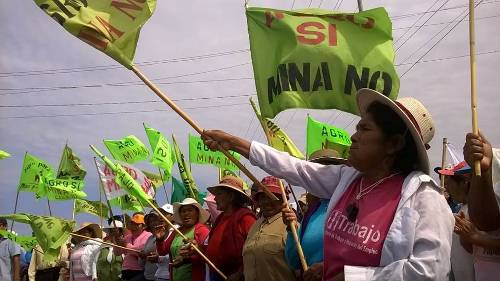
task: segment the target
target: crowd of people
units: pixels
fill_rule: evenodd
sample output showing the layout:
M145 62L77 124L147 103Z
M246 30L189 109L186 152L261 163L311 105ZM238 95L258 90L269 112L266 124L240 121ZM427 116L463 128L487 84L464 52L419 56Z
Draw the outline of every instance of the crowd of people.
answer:
M500 150L493 149L483 134L467 134L463 152L465 161L451 167L438 167L434 169L444 182L444 190L432 178L427 152L435 130L431 115L419 101L413 98L403 98L393 101L374 91L363 88L356 97L361 117L354 133L348 159L342 159L335 150L323 149L312 154L307 161L298 159L260 143L248 141L221 131L205 131L202 136L206 145L215 150L221 147L238 152L270 175L249 190L245 190L243 181L238 177L226 176L208 190L214 197L207 197L207 210L192 198L160 207L159 212L134 213L129 221L112 218L108 221L109 227L101 229L97 224L81 224L71 242L61 248L58 259L49 263L44 261L43 250L37 246L23 267L21 260L26 259L19 246L7 239L0 238L0 276L2 281L38 280L105 281L121 280L128 281L154 280L159 281L216 281L224 279L217 269L230 281L347 280L426 280L487 281L500 280L500 177ZM284 181L307 190L298 203L298 212L285 204L281 186ZM297 231L307 269L301 264L301 257L292 234L294 227ZM474 175L474 164L478 160L480 164L481 176ZM163 216L176 224L174 230L164 221ZM0 219L0 228L6 229L7 222Z

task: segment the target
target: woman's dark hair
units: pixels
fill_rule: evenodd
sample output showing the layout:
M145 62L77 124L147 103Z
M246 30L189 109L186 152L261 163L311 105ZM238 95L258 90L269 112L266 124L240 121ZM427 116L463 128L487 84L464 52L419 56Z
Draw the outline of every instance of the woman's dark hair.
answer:
M374 102L368 106L367 111L372 117L376 125L381 129L387 139L388 138L399 135L404 136L404 147L396 153L392 169L406 174L418 169L418 162L419 162L416 145L413 138L406 125L396 112L395 112L388 106L378 102Z

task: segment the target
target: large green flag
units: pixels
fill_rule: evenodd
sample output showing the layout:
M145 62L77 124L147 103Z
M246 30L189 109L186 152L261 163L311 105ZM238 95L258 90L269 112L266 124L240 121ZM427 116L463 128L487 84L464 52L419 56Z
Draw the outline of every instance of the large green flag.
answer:
M190 168L185 161L184 156L179 148L175 139L174 135L172 135L173 145L174 151L176 158L176 162L177 162L180 175L185 188L186 188L190 197L198 200L199 196L199 190L195 182L191 172ZM203 201L198 203L203 204Z
M355 93L362 88L373 88L394 100L397 96L399 89L399 80L394 65L394 52L392 38L392 24L385 9L378 8L355 13L344 13L315 9L296 11L289 11L264 8L248 8L246 12L255 80L261 113L264 117L271 118L285 109L292 108L337 109L358 115Z
M176 178L172 176L173 189L170 202L172 204L178 202L182 202L185 198L190 197L188 192L183 183Z
M215 166L219 168L226 169L234 171L239 169L236 165L225 156L222 152L210 150L204 143L201 137L189 135L189 160L191 163L204 164L210 164ZM240 155L233 151L229 151L236 159L240 159Z
M46 162L26 152L23 163L18 190L25 192L32 192L37 193L43 195L44 184L50 179L54 178L54 172L52 167Z
M282 129L269 119L262 117L260 113L252 99L250 97L250 102L255 113L266 135L267 140L269 145L278 150L286 152L293 156L297 158L303 159L305 158L301 151L297 147L289 137Z
M55 260L59 255L60 247L67 242L71 232L72 232L75 224L75 221L66 220L61 218L46 216L39 216L22 213L17 214L7 215L0 215L2 217L22 223L30 224L38 243L44 252L44 257L47 262Z
M149 156L149 151L146 147L137 137L131 135L119 140L104 140L103 142L110 152L114 159L126 162L132 164L139 161L147 160Z
M8 152L1 150L0 151L0 160L5 159L11 157L11 156Z
M148 126L144 124L144 127L150 144L152 149L153 153L151 160L152 164L164 170L165 173L164 176L166 182L170 179L173 165L175 161L175 156L171 146L167 139L157 130Z
M37 5L73 35L111 57L129 69L133 66L133 59L139 35L140 29L153 13L156 6L156 0L114 0L110 1L96 0L79 0L73 1L51 0L33 0Z
M0 230L0 237L4 237L18 244L24 249L27 251L31 251L32 249L36 247L37 243L36 237L30 236L22 236L6 230Z
M343 158L347 158L349 151L350 146L352 142L351 141L349 133L342 129L334 126L319 122L308 116L307 125L307 155L309 156L315 151L322 149L329 148L338 151Z
M83 180L86 174L86 171L80 162L80 158L75 155L70 147L66 144L64 147L56 178L61 179L66 179Z
M103 202L97 201L93 201L82 199L76 199L75 202L75 213L87 213L95 215L100 217L107 218L109 213L109 210L107 206Z

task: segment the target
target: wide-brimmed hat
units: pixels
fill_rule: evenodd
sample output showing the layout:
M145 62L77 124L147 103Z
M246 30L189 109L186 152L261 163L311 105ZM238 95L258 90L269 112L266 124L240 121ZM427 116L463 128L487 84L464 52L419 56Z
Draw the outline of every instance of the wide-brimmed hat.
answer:
M244 189L244 185L243 180L234 176L228 175L223 177L217 185L213 186L207 188L210 193L214 194L218 193L216 191L221 188L234 190L235 191L244 196L248 199L250 199L250 197L246 191Z
M161 206L160 210L161 209L167 213L170 214L174 214L174 210L173 205L166 203L168 204L166 204L162 206Z
M444 168L438 167L434 168L434 171L440 175L451 176L460 175L467 176L471 174L472 170L472 169L464 160L456 165L449 168Z
M367 108L374 102L378 102L391 108L404 122L416 145L418 160L418 164L417 168L426 174L430 174L430 167L427 152L428 143L432 140L435 130L434 123L431 115L421 102L420 102L414 98L408 97L398 99L394 101L376 91L365 88L359 90L357 94L357 101L359 112L362 117L366 115Z
M103 238L103 233L99 225L94 223L87 222L83 222L74 232L74 233L78 233L85 229L88 229L92 231L96 237L94 238Z
M181 224L182 224L182 221L180 217L180 208L183 206L191 205L197 208L199 212L199 218L198 222L203 224L204 223L209 219L210 215L206 210L202 208L202 207L195 199L191 198L186 198L181 202L177 202L173 204L174 214L174 219L176 223Z
M274 194L279 198L281 198L282 194L281 193L281 189L279 179L273 176L267 176L262 179L261 183L265 186L266 186L269 191ZM257 196L258 195L262 193L265 193L264 189L260 186L258 186L258 188L254 195L253 196L255 200Z
M347 163L347 159L342 158L339 152L333 149L319 149L321 150L314 151L309 157L309 161L326 165L339 165Z

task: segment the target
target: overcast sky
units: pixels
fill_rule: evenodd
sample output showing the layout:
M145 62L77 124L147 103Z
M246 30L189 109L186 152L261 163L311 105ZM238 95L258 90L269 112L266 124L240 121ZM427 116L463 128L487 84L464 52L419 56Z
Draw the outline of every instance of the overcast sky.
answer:
M133 133L147 144L142 121L168 135L174 133L182 149L187 153L187 135L196 133L152 93L146 86L136 83L116 86L108 84L138 81L136 76L105 55L88 46L66 32L31 1L0 1L0 119L0 149L10 152L14 157L0 161L0 214L12 213L23 157L26 151L47 161L57 168L63 146L67 142L81 159L88 172L85 190L92 201L99 199L96 171L88 145L95 144L104 151L103 139L117 139ZM264 136L248 103L248 98L255 95L246 21L243 1L226 0L216 1L191 0L187 1L158 1L156 12L142 30L134 61L149 78L156 78L159 86L205 128L218 128L248 138L264 141ZM424 103L433 115L437 129L429 153L432 166L440 165L442 137L446 137L461 150L466 132L471 130L469 97L470 97L467 18L428 52L430 48L448 32L458 17L466 12L466 0L409 1L370 1L364 2L364 9L385 6L393 20L393 34L397 50L396 61L398 73L403 74L415 61L420 61L401 80L400 96L414 96ZM478 100L480 128L495 147L500 145L498 89L500 85L498 70L500 63L500 0L484 0L476 9ZM279 114L275 120L304 152L307 112L316 119L341 127L352 133L357 119L352 115L334 110L291 110ZM340 4L339 11L352 12L357 10L356 1L324 0L323 1L250 1L249 5L285 9L297 8L318 7L331 10ZM18 211L48 215L47 201L36 201L31 193L20 193ZM193 165L192 169L199 187L203 190L217 181L217 170L210 166ZM51 202L53 216L71 217L71 202ZM78 222L99 220L89 215L77 215ZM136 166L154 171L154 167L146 162ZM165 193L160 189L159 202L165 203ZM60 86L86 86L61 90ZM28 230L18 225L15 230L24 233ZM263 172L251 168L262 178ZM173 175L179 175L176 166ZM440 7L442 11L423 13L436 10Z

